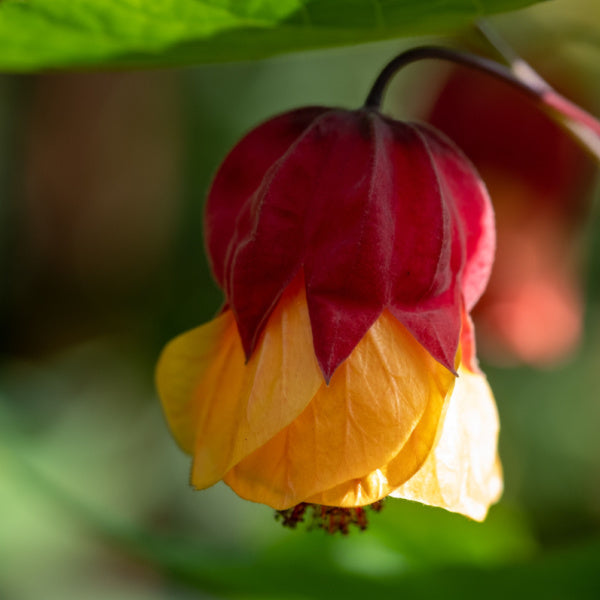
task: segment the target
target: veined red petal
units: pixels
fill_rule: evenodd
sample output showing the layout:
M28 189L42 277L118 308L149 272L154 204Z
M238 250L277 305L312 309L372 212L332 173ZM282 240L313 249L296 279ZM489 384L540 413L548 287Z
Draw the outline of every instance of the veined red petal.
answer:
M311 215L320 228L311 237L306 256L307 291L316 354L327 378L349 354L384 307L390 307L399 318L420 311L429 302L428 312L439 307L442 302L433 307L436 298L444 300L442 310L455 301L450 310L457 314L458 294L446 293L457 284L460 259L452 264L451 214L437 180L434 165L419 133L414 126L389 120L373 112L355 113L339 136L335 154L331 157ZM421 327L415 331L407 321L403 321L436 359L452 370L460 326L460 316L456 319L440 319L438 324L453 329L445 339L452 339L452 348L448 350L427 343L441 336L431 332L434 319L420 321Z
M322 107L307 107L279 115L265 122L251 131L233 148L219 168L211 187L207 202L205 217L205 228L208 253L215 278L221 287L225 287L225 263L235 231L239 213L244 205L260 186L268 170L284 156L311 123L321 114L331 109Z
M493 207L487 190L473 165L449 139L436 132L436 135L427 136L426 140L434 163L439 174L439 181L447 197L451 199L449 205L455 212L455 219L458 229L456 233L462 240L465 252L461 288L467 311L471 310L481 296L489 280L495 253L496 240Z
M390 494L395 497L417 501L463 514L475 520L482 521L485 517L489 506L498 499L502 491L502 472L497 452L498 416L492 393L484 375L474 373L461 366L458 379L440 420L441 426L432 451L416 474Z

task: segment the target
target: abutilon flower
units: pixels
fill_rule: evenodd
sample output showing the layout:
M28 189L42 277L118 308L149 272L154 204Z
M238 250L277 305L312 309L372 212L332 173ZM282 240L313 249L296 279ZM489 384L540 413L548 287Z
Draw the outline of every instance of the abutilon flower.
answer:
M486 188L468 160L447 138L427 126L391 120L370 106L356 111L311 106L282 114L257 127L239 142L219 168L208 196L205 221L207 246L214 275L225 293L226 307L216 319L173 340L165 349L158 365L158 388L169 424L181 448L193 456L191 484L203 489L223 479L239 496L284 511L284 520L293 524L310 504L326 520L326 528L346 530L349 522L364 526L364 507L390 495L440 506L481 521L503 485L496 451L498 419L492 394L475 360L470 311L487 284L494 251L493 213Z
M218 318L173 340L164 350L157 369L157 383L167 420L181 448L193 456L191 484L203 489L223 479L239 496L277 509L285 524L294 526L310 508L325 529L346 532L350 523L366 526L365 506L381 507L380 501L389 495L438 506L481 520L502 491L502 478L497 452L498 417L490 388L477 366L470 313L489 279L495 244L493 213L486 189L471 163L444 135L425 125L393 121L378 110L387 81L399 67L422 58L443 58L482 69L520 89L549 110L593 152L600 156L600 124L528 71L525 77L486 59L444 48L426 47L411 50L393 59L379 75L363 108L354 111L322 107L301 108L270 119L246 135L228 155L218 171L209 194L204 225L212 271L225 294L226 304Z

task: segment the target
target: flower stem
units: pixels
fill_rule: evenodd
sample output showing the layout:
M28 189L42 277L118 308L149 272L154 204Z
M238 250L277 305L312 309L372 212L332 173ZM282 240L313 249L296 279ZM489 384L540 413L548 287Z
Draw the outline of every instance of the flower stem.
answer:
M448 47L434 46L421 46L406 51L395 57L386 65L377 78L365 102L364 108L380 110L383 95L391 78L404 66L423 59L436 59L449 61L481 71L497 78L516 88L534 100L573 135L579 143L600 160L600 122L594 117L556 92L553 88L522 60L515 60L510 68L490 59Z
M482 71L502 80L535 98L539 98L551 88L541 78L538 82L523 81L508 68L492 60L466 52L451 48L438 46L422 46L405 51L390 61L383 69L373 85L365 103L365 108L380 109L384 92L391 78L403 67L414 62L425 59L436 59L449 61Z

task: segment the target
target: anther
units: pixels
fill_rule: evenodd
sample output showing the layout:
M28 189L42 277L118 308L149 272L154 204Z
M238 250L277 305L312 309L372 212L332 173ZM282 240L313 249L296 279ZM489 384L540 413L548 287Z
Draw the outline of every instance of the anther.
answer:
M339 533L347 535L352 525L360 530L365 530L368 525L368 514L366 508L379 513L383 506L383 499L365 507L351 507L347 508L306 503L301 503L286 510L276 511L275 518L281 521L283 526L295 529L299 523L304 523L306 515L310 515L307 524L307 529L321 529L330 534Z

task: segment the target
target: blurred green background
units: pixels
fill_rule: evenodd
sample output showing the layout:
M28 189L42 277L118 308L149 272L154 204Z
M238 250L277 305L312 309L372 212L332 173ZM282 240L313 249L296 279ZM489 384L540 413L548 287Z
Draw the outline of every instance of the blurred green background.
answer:
M162 345L176 334L212 318L223 300L210 275L203 247L202 212L207 185L227 150L252 126L278 112L307 104L359 107L380 68L404 47L438 40L419 38L296 54L260 61L164 71L60 73L0 77L0 263L3 273L0 295L0 598L9 600L219 598L354 598L389 593L407 598L488 597L599 598L600 586L600 245L597 188L589 189L587 222L573 241L584 249L585 328L580 347L567 362L544 369L483 365L496 395L502 426L500 445L506 484L505 495L482 525L433 508L389 499L382 514L372 516L369 531L344 538L282 529L269 508L240 500L224 484L200 493L188 487L189 458L179 452L165 425L153 383L153 367ZM597 3L565 0L494 18L494 27L550 81L564 72L577 82L585 108L600 116L600 12ZM447 71L425 63L411 67L394 79L385 110L401 119L422 115Z

